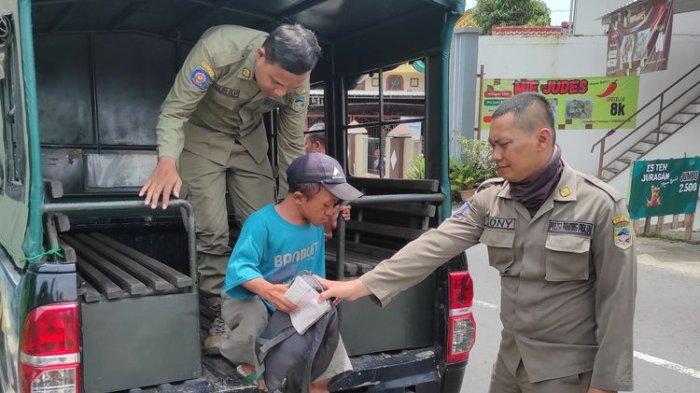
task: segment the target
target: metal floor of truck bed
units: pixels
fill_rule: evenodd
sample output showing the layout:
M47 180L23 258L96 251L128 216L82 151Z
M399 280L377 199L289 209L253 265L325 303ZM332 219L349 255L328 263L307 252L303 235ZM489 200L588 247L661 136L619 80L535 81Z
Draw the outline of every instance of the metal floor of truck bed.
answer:
M122 393L256 393L260 392L253 384L244 382L238 377L233 365L222 357L218 356L205 355L202 359L202 368L203 376L199 379L147 388L133 389ZM432 349L416 349L403 351L392 354L383 353L366 355L351 358L351 362L355 375L364 375L368 381L377 380L377 375L385 370L422 359L430 363L435 355ZM376 382L369 382L365 384L356 384L363 387L354 389L338 388L343 382L333 381L330 387L331 392L340 392L353 393L364 392L369 387L376 384ZM203 317L202 338L206 337L207 329L203 328L210 323ZM406 388L406 392L414 391Z

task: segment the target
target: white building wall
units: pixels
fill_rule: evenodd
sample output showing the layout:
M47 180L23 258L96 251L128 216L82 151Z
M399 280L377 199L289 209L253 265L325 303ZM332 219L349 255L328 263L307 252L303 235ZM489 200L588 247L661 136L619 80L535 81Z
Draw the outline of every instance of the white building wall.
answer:
M485 78L526 78L591 77L604 75L605 55L606 44L602 37L528 37L506 36L481 36L479 44L479 64L484 64ZM573 166L584 172L593 173L597 171L597 155L590 153L590 147L608 130L566 130L557 132L557 140L567 161ZM489 133L482 133L482 137L486 138Z
M605 68L607 37L603 35L604 29L601 23L600 16L623 5L626 1L612 0L578 0L576 6L574 36L550 37L485 36L479 38L478 64L483 64L486 78L557 78L605 76ZM672 42L668 70L640 75L638 108L643 106L682 75L700 62L700 11L674 14ZM591 151L592 145L605 134L608 130L561 130L556 135L565 158L573 167L590 174L596 174L598 167L598 150ZM672 158L700 155L700 118L654 149L645 159ZM624 171L610 183L627 196L629 185L629 171ZM608 141L609 146L632 130L620 130ZM637 116L637 124L641 124L655 109L651 109ZM679 86L671 93L683 91L687 86ZM641 134L630 137L629 141L641 138ZM489 133L483 132L481 138L486 138ZM694 82L700 74L697 70ZM696 220L696 225L700 226L700 220ZM624 143L621 147L630 146Z

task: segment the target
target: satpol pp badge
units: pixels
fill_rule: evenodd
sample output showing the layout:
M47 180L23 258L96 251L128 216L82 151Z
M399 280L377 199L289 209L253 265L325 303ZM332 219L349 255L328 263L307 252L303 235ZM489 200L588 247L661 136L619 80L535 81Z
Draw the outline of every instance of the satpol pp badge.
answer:
M292 106L293 110L298 112L302 110L303 109L305 104L305 100L304 96L295 96L291 101Z
M632 230L631 226L628 221L625 225L613 227L613 238L615 246L622 249L627 249L631 247L632 243Z
M206 90L211 83L211 79L209 75L205 70L198 66L197 65L190 76L190 80L193 85L202 91Z

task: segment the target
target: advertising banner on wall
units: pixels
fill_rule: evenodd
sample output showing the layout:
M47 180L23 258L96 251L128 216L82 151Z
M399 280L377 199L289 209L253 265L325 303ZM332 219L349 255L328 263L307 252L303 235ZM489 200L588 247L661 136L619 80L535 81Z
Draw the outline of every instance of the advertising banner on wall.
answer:
M637 111L639 80L638 76L628 76L624 77L597 77L556 79L550 78L524 79L485 79L483 93L481 99L481 130L489 130L491 115L499 104L509 97L525 92L537 92L546 97L555 115L555 125L558 130L583 129L610 129L615 127ZM632 118L621 128L635 128L635 118Z
M700 157L678 159L667 159L648 161L637 161L633 164L629 205L629 214L634 219L648 217L678 214L689 214L695 212L698 195L698 182L700 170Z
M666 70L670 49L672 31L673 11L673 0L639 0L602 17L604 27L607 26L608 44L606 75L611 76L631 75L662 70Z

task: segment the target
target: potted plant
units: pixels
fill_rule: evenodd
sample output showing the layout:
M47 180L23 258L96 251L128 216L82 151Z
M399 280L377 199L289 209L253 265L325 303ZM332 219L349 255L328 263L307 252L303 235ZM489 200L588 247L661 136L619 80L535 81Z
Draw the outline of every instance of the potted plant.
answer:
M454 200L458 200L467 201L475 192L478 186L487 179L497 176L497 172L496 167L491 160L491 149L487 141L468 139L460 137L458 141L461 147L461 158L454 158L450 159L449 175L453 197Z

